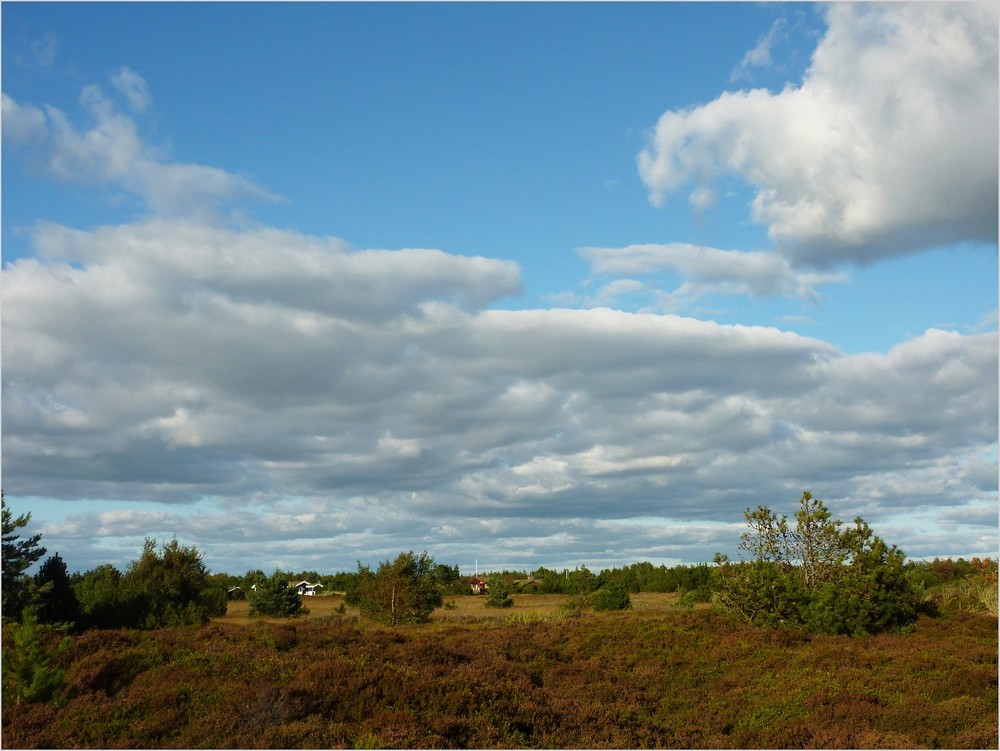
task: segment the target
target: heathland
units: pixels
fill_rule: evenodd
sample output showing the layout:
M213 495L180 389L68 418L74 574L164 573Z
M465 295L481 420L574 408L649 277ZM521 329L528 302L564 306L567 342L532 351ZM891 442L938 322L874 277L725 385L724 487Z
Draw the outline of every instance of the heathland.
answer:
M53 657L53 669L62 670L59 701L3 704L4 747L284 748L360 747L413 748L696 748L700 747L997 748L997 616L948 607L937 617L921 615L907 632L854 637L752 626L706 605L687 605L675 594L638 593L628 611L592 612L577 597L554 595L516 595L513 608L485 609L482 597L461 596L447 601L425 624L387 627L367 621L335 595L306 598L310 614L291 619L248 618L246 602L230 601L226 614L205 625L155 629L91 629Z

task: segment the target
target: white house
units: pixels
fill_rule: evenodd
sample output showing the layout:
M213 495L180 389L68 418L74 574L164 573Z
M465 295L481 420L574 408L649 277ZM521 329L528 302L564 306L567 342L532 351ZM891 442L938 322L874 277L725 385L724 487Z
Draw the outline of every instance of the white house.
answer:
M317 593L317 589L324 586L320 583L312 584L304 580L293 585L292 585L301 596L315 596Z

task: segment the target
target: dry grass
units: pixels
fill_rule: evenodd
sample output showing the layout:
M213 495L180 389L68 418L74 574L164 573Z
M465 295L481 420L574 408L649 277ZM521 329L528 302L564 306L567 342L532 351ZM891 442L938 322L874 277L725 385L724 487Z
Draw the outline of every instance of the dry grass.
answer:
M446 596L443 601L450 606L436 609L431 616L432 622L509 619L514 620L544 619L561 617L571 605L574 597L566 595L513 595L514 605L509 608L486 608L484 596ZM325 594L303 598L303 604L310 612L301 619L308 620L324 620L341 617L350 620L360 617L360 610L345 604L346 610L342 615L337 609L345 602L340 594ZM631 595L634 612L651 613L672 611L681 607L678 596L672 593L639 593ZM229 602L226 615L212 620L216 623L231 624L245 624L256 622L287 623L287 618L249 617L249 602L236 600Z

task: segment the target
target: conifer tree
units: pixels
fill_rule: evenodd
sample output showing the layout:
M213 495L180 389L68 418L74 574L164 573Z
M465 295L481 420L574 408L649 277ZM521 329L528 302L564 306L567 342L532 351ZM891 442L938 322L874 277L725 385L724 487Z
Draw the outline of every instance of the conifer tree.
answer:
M15 517L7 506L2 491L0 491L0 508L2 508L2 615L4 620L19 620L23 610L30 600L33 581L26 574L27 570L46 553L46 549L40 546L41 534L37 534L21 539L17 530L27 525L31 517L30 513Z

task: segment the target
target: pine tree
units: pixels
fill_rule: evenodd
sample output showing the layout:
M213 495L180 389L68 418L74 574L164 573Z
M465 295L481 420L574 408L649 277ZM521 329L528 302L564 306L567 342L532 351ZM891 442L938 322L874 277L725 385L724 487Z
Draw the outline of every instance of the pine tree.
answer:
M276 571L270 578L260 577L252 587L248 595L249 609L249 616L261 616L293 617L304 614L309 611L302 606L302 601L297 591L290 587L286 575L280 571Z
M17 530L27 525L31 517L31 513L23 514L15 518L7 506L2 491L0 491L0 507L2 507L2 615L5 620L19 620L24 607L30 602L33 581L25 573L32 565L46 553L46 549L39 545L41 533L21 540Z
M80 618L80 607L75 593L71 585L66 564L59 555L55 554L45 561L34 578L35 590L33 601L33 608L39 622L47 624L76 624Z

